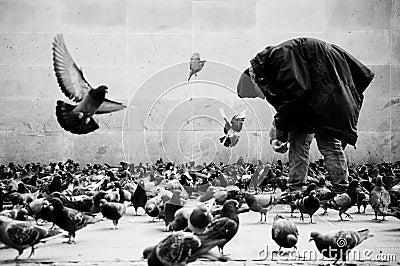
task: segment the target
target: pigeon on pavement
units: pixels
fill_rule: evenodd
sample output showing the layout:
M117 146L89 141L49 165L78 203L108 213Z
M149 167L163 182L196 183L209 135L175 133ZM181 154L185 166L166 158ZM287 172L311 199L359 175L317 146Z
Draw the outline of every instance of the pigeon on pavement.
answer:
M340 259L346 262L348 251L359 245L361 243L366 239L372 237L369 233L369 229L364 229L356 231L347 231L343 230L331 232L324 234L317 232L311 232L310 241L314 241L317 248L323 256L330 258L336 258L336 261L332 264L337 264L335 263Z
M243 194L245 200L247 204L251 211L258 212L261 214L260 221L258 222L262 223L265 222L266 223L267 218L266 216L267 212L271 210L279 201L285 193L279 191L275 194L263 194L253 195L247 192ZM264 222L263 220L263 215L264 217Z
M235 236L238 231L239 227L239 219L237 211L239 207L238 201L230 199L232 200L227 200L224 204L220 215L217 215L213 221L207 226L205 230L201 235L206 235L207 239L211 239L215 240L224 239L224 241L218 245L219 250L222 255L223 253L223 249L226 244Z
M279 246L279 251L282 247L286 248L290 248L295 247L296 249L296 245L298 240L298 230L295 224L282 216L282 215L277 214L274 219L272 227L272 238Z
M21 256L23 252L26 248L31 247L31 252L29 256L30 257L34 254L35 248L34 246L40 242L45 242L51 237L61 234L61 232L56 230L49 230L40 226L33 224L29 222L16 221L12 219L5 216L0 215L0 241L6 245L17 250L18 250L18 256L14 259L17 260Z
M391 202L391 200L389 192L383 187L382 177L383 176L379 175L376 178L376 183L373 189L370 194L370 203L375 213L375 220L379 219L377 218L378 214L383 216L382 221L385 221L385 216L388 211L388 208Z
M316 191L314 190L312 191L311 191L309 196L304 197L295 201L295 206L296 204L297 209L299 209L301 215L300 218L304 222L304 218L303 214L308 214L310 217L310 223L314 223L312 219L313 214L318 210L320 206L320 202L318 198L316 196Z
M77 231L85 227L89 224L96 223L94 218L83 213L79 211L66 207L64 207L60 199L56 198L49 199L50 205L53 210L53 222L59 227L64 230L68 232L69 236L69 240L65 243L69 244L74 243L76 244L75 239L76 231Z
M147 200L147 195L145 189L145 185L143 180L139 180L137 187L131 198L132 205L134 206L136 215L137 215L137 211L139 207L145 209L146 204Z
M106 218L112 220L115 227L116 230L119 221L126 213L126 206L122 203L111 202L107 202L105 199L101 199L100 202L100 206L102 215Z
M227 261L227 257L210 251L211 249L217 245L225 241L224 239L207 239L207 236L203 235L194 235L193 233L180 231L171 234L162 240L155 246L145 248L143 252L143 258L147 260L149 266L183 266L195 261L202 256L212 260L219 261Z

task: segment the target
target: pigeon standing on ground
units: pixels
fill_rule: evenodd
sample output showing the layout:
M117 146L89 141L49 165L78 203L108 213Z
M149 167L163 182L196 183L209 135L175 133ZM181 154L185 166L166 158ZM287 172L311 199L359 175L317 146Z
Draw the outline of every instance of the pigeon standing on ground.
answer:
M108 202L104 199L100 199L100 206L102 215L106 218L112 220L115 227L116 230L119 221L126 213L126 206L122 203Z
M382 221L385 221L385 216L388 212L388 208L391 202L390 194L389 193L383 186L382 176L378 175L376 178L376 183L373 189L370 194L370 203L375 213L375 216L374 220L378 220L377 215L378 217L378 214L383 216Z
M224 110L220 107L219 111L225 122L224 129L223 129L225 136L224 136L220 138L220 142L226 147L231 147L235 146L238 142L240 137L234 133L239 133L242 129L243 125L246 115L246 110L245 110L238 114L232 117L233 118L229 121L226 116Z
M147 195L145 189L145 185L143 180L139 180L137 187L131 198L132 205L134 206L136 215L137 215L137 211L139 207L145 209L146 204L147 200Z
M279 251L282 247L287 248L292 248L292 247L296 248L296 246L298 239L298 230L295 224L282 216L278 214L275 216L272 227L272 238L279 246Z
M327 201L321 202L321 204L326 211L326 208L331 208L339 211L339 216L341 221L343 221L342 214L345 214L347 218L352 219L351 215L347 213L347 210L356 204L357 200L357 188L359 184L357 180L352 180L349 185L345 193L344 193L337 195L332 199Z
M35 248L34 246L40 242L44 242L50 238L57 235L62 232L55 230L48 230L42 227L33 224L29 222L16 221L10 218L0 215L0 241L6 245L17 250L19 254L15 259L16 260L21 256L23 252L26 248L31 247L31 252L29 256L30 257L34 254Z
M120 103L109 100L105 97L108 90L107 86L102 85L97 88L93 88L86 80L81 69L76 65L67 49L62 35L60 34L55 37L53 44L53 62L55 74L59 85L63 93L69 98L78 103L77 105L72 105L59 100L56 107L56 117L61 127L74 134L87 134L100 128L93 118L93 115L110 113L124 109L126 106Z
M167 230L168 229L168 225L174 220L174 218L176 211L182 208L184 204L184 203L181 197L181 191L179 190L174 190L172 197L165 203L164 210L164 219L165 225Z
M200 60L200 56L199 53L195 53L191 56L190 61L190 71L188 79L189 82L190 80L193 75L197 76L197 73L202 70L206 62L206 60Z
M214 220L210 223L202 234L202 235L206 235L207 239L217 240L224 239L224 241L218 245L219 250L222 255L223 253L223 249L226 244L235 236L238 231L239 227L239 219L237 211L239 207L239 203L235 200L227 200L224 204L220 215L217 215Z
M167 226L167 231L180 231L186 229L188 226L188 221L191 214L194 209L192 206L184 206L175 212L174 216L174 220Z
M50 204L53 208L53 222L59 227L69 233L69 239L66 243L70 244L75 243L76 244L75 240L76 232L77 231L85 227L89 224L95 222L93 217L86 215L79 211L66 207L64 207L60 199L56 198L49 199Z
M205 206L201 206L196 208L191 212L191 213L188 220L188 227L192 232L196 234L200 234L203 233L207 226L211 223L213 218L211 214L209 209Z
M153 197L146 202L145 206L145 210L146 214L153 218L153 222L155 218L159 217L160 211L160 210L159 206L162 200L161 201L161 197Z
M304 217L303 215L304 213L309 215L310 217L310 223L314 223L312 219L313 214L318 210L320 206L320 202L319 200L316 196L316 191L314 190L312 191L311 191L309 196L304 197L295 201L295 206L296 204L297 209L299 209L301 215L300 218L301 221L304 221Z
M311 236L310 241L314 241L317 248L323 256L330 258L336 258L336 261L332 264L337 264L335 263L340 259L346 262L348 251L359 245L361 243L366 239L372 237L369 233L369 229L364 229L356 231L346 231L344 230L332 232L325 234L324 235L318 232L311 232Z
M263 224L263 215L264 217L264 222L266 223L267 218L266 216L267 212L271 210L273 206L275 206L284 194L280 191L275 194L267 194L269 195L263 194L253 195L249 193L243 193L245 200L247 204L250 209L251 210L255 212L259 212L261 216L259 222Z
M148 260L148 266L161 266L165 265L168 266L172 265L181 266L187 265L188 263L196 261L198 258L203 257L216 261L227 261L227 257L210 251L211 249L217 245L222 243L224 239L209 240L203 235L194 235L193 233L180 231L171 234L162 240L155 246L144 249L143 254L143 258Z

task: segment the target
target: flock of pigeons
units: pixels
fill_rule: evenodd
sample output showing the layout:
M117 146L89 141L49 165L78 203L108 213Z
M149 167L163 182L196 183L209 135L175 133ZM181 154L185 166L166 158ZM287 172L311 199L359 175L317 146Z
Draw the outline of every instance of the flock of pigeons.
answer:
M356 205L359 212L370 204L375 213L375 220L381 215L384 222L386 216L393 216L400 219L400 162L393 163L371 164L350 167L350 182L343 194L333 190L323 160L310 163L307 184L300 190L292 191L288 185L288 167L279 160L274 164L245 163L242 157L236 163L229 165L219 164L197 165L193 162L178 165L172 162L164 163L161 158L154 164L129 164L122 161L119 166L88 164L83 166L71 160L45 165L36 162L24 166L12 164L0 166L0 242L18 251L16 261L26 248L32 249L29 257L35 253L35 245L68 233L68 244L74 243L77 232L88 225L109 219L117 230L119 220L126 214L127 207L133 206L137 215L138 208L143 208L150 218L164 221L166 231L171 233L154 246L144 248L143 255L149 265L185 265L202 257L217 261L227 261L231 258L223 253L225 244L235 237L240 225L239 214L251 211L260 213L260 223L266 223L268 211L278 204L289 204L292 217L295 210L300 211L300 220L304 221L306 213L310 218L310 223L314 223L313 216L321 207L326 215L328 209L338 209L340 220L353 218L347 211ZM73 105L57 100L56 115L60 126L74 134L85 134L95 131L99 127L92 116L118 111L127 107L122 104L105 98L108 88L104 85L94 88L88 83L68 52L62 35L58 35L53 41L53 64L58 83L63 93L78 104ZM310 238L323 256L345 261L349 251L370 237L368 228L355 231L349 230L324 233L312 232ZM299 233L295 223L279 214L273 220L271 237L282 248L296 248ZM226 147L234 147L238 142L245 118L245 110L228 120L222 108L220 112L224 120L224 136L219 140ZM191 58L189 79L203 69L205 62L196 52ZM39 223L50 222L53 226L48 228ZM211 251L218 246L219 252Z
M321 208L339 210L340 220L344 214L351 219L346 210L356 205L360 211L361 207L370 204L375 212L375 220L380 216L393 216L400 219L400 162L375 165L368 164L350 168L350 184L345 192L337 194L332 191L330 182L326 179L327 173L322 160L311 163L308 175L308 185L301 190L293 191L287 186L288 174L288 166L280 161L272 164L263 164L260 160L257 164L245 163L241 157L236 163L228 165L221 164L197 165L193 162L177 165L171 162L165 163L160 159L154 164L130 164L121 162L119 166L88 164L83 166L71 160L45 165L33 163L22 166L11 163L7 166L0 165L0 241L19 252L16 260L26 248L31 248L30 257L34 254L36 244L68 233L68 243L74 243L77 232L88 225L109 219L117 229L119 219L125 215L127 207L133 206L136 212L141 207L154 222L155 218L164 222L166 231L172 232L156 245L144 249L143 257L147 259L149 265L185 265L200 258L222 261L230 260L223 252L225 244L235 237L240 225L239 214L251 211L261 213L260 223L266 222L268 212L277 204L289 204L293 213L297 209L300 213L300 219L304 221L304 214L308 214L313 224L312 216ZM324 233L312 232L310 237L324 256L345 260L347 252L369 237L368 228L356 231L340 231ZM271 238L282 248L296 248L298 233L296 226L290 219L278 214L273 221ZM43 221L53 223L51 228L42 226ZM213 247L218 247L219 252L212 252ZM327 253L326 249L335 251Z

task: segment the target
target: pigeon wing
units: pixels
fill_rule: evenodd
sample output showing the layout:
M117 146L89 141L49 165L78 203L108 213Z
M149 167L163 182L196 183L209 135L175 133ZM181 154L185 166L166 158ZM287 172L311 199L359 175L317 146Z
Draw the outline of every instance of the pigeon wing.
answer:
M67 49L62 34L60 34L55 37L53 44L53 64L58 83L62 91L68 98L72 99L76 102L80 102L92 87L90 85L85 79L81 70L78 68Z
M103 102L100 106L96 112L96 114L104 114L113 112L121 110L127 107L124 104L113 101L110 100L105 98Z
M10 239L14 244L22 246L25 245L30 245L35 243L35 242L39 237L39 232L34 230L33 226L23 223L18 223L16 224L11 224L6 231Z

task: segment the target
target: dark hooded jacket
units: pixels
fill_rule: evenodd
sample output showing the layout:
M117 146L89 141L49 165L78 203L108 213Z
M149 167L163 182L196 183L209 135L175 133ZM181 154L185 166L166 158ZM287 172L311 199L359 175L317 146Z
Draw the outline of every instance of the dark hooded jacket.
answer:
M277 112L274 118L274 122L277 129L284 132L295 130L299 131L318 132L332 136L340 140L345 144L355 145L357 138L357 125L360 111L363 101L363 93L374 78L374 73L346 51L337 46L320 40L309 38L297 38L275 46L269 46L259 53L250 61L254 75L254 81L260 88L268 102L275 108Z

